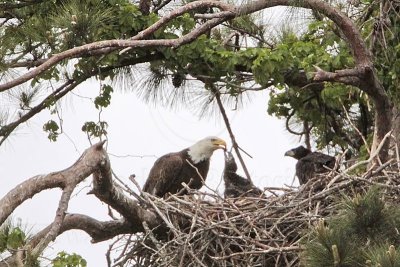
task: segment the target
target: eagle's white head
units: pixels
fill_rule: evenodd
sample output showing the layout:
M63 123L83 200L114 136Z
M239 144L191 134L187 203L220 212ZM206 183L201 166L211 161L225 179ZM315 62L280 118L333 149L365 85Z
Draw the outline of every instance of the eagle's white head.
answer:
M219 149L223 149L226 150L226 142L223 140L219 138L214 136L210 136L203 139L190 146L189 149L188 153L192 160L195 164L203 160L206 160L210 158L215 150Z

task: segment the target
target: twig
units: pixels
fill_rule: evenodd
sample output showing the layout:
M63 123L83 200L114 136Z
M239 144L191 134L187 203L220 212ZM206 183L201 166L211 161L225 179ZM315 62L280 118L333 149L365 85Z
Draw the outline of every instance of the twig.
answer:
M343 101L340 101L342 106L342 108L344 111L347 119L350 124L360 137L361 137L366 149L367 149L368 154L371 154L371 151L369 147L368 143L363 135L360 131L354 124L351 119L347 111L342 102Z
M249 180L252 182L250 174L248 170L240 153L239 146L236 140L231 127L230 124L229 120L222 102L220 97L220 93L217 88L213 85L211 85L212 91L215 97L225 124L230 136L230 137L232 141L232 145L235 151L240 163L247 178Z
M353 165L347 169L340 173L336 176L330 181L325 189L327 189L333 184L340 178L344 175L362 165L368 164L369 163L377 156L384 145L386 141L387 138L391 135L392 131L389 131L384 137L374 153L370 155L369 159L361 161Z

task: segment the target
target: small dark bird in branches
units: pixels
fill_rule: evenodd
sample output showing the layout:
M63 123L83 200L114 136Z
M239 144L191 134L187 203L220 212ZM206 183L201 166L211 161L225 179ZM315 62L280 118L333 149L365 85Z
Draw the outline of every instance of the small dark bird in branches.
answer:
M335 157L318 152L313 152L303 146L299 146L286 152L284 156L289 156L294 158L298 160L296 164L296 176L298 177L300 185L307 183L307 182L317 174L325 173L329 171L334 168L336 162Z
M225 152L225 159L224 178L225 186L224 197L227 198L250 197L257 197L264 196L263 191L258 188L249 180L237 174L236 172L238 168L234 158L231 152Z

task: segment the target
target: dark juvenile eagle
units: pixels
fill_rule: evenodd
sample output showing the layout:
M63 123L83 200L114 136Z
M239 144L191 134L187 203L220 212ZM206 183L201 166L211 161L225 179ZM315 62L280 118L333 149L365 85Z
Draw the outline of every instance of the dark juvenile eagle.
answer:
M225 158L224 179L225 185L224 198L234 198L246 196L247 197L259 197L263 195L263 191L258 188L249 180L241 176L236 173L237 169L237 165L233 156L231 152L225 152Z
M333 169L335 165L335 157L330 156L319 152L312 152L308 149L303 146L298 147L290 150L285 153L285 156L290 156L298 160L296 164L296 176L298 177L300 185L307 183L308 180L312 178L317 174L327 172L331 169Z
M201 188L203 184L203 179L206 179L210 163L210 158L215 150L222 148L222 149L226 149L226 142L220 138L214 137L207 137L197 142L191 146L181 151L167 154L157 159L150 171L149 175L143 189L143 191L159 197L162 197L168 193L174 194L180 192L183 188L182 183L186 183L190 188L197 189ZM184 189L181 193L185 193Z

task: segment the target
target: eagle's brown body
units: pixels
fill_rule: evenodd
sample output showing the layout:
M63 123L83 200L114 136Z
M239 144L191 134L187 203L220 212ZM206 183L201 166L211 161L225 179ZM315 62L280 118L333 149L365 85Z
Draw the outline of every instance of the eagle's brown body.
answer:
M284 154L290 156L298 160L296 164L296 176L298 177L300 185L307 183L307 182L317 174L328 172L329 170L334 168L336 162L335 157L318 152L312 152L308 149L302 146L296 148L289 151Z
M184 149L181 151L167 154L159 158L154 164L150 172L147 180L143 188L143 191L159 197L163 197L168 193L173 194L180 193L184 194L187 193L182 184L183 182L193 189L200 189L202 186L207 176L210 164L210 158L215 150L222 148L226 149L226 142L216 137L207 137L197 142L188 148Z
M179 152L169 153L159 158L154 165L158 168L152 168L150 172L147 180L143 188L143 191L162 198L167 193L174 194L180 192L183 188L182 183L186 183L190 188L197 189L201 188L203 184L203 181L206 177L209 169L210 161L209 159L201 161L196 164L191 160L188 153L188 149L185 149Z

